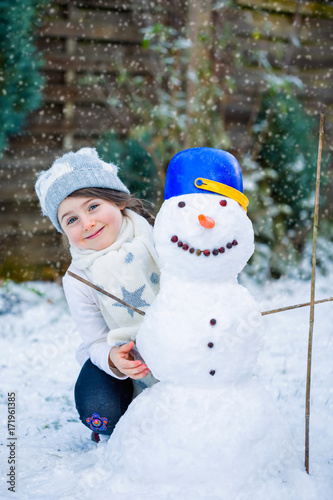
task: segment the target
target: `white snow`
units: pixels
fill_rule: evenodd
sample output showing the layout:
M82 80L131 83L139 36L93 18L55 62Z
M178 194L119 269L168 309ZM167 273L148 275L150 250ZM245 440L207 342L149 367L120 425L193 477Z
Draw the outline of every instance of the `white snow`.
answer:
M4 311L0 318L1 386L0 400L1 444L0 468L1 472L0 497L21 499L70 499L91 498L124 500L141 499L129 491L127 483L120 477L114 477L111 482L117 486L118 496L110 493L110 472L106 467L107 438L103 438L98 445L90 440L90 431L80 423L73 402L73 387L80 368L75 361L75 350L80 341L76 333L59 285L39 282L19 284L7 283L0 290L0 310ZM309 307L263 316L266 342L260 355L257 370L259 380L268 390L289 423L300 461L304 458L304 411ZM316 306L314 332L310 436L310 476L318 491L312 500L330 500L333 495L333 385L332 346L333 303L329 302ZM310 282L287 278L260 284L243 275L241 280L254 296L262 311L310 300ZM8 459L9 455L7 425L7 393L16 391L16 493L7 490ZM141 498L147 500L195 500L195 494L184 491L181 498L173 497L166 489L158 494L147 491ZM326 276L317 276L316 299L332 295L332 271ZM253 500L245 487L240 497L232 500ZM218 500L219 496L212 495L205 500ZM279 489L274 498L279 499Z

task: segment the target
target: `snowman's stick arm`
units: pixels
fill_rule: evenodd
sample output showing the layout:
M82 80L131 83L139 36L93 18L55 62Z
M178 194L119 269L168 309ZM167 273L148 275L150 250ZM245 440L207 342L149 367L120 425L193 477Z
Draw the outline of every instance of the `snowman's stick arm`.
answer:
M272 310L262 312L261 314L264 316L265 315L271 314L288 310L309 306L311 305L311 302L306 302L308 303L305 303L289 306L284 307ZM327 298L315 301L314 300L314 304L318 304L330 301L333 301L333 297L329 297Z
M67 274L76 279L89 286L99 292L118 302L127 307L131 309L141 315L145 315L145 312L133 306L125 301L110 293L98 286L94 284L74 273L68 270Z
M99 292L105 295L131 309L143 316L145 315L145 312L135 307L123 300L110 293L98 286L94 284L74 273L70 271L66 271L70 276L80 281L94 289ZM304 303L280 308L272 310L261 312L262 316L272 314L289 310L309 306L312 304L309 301L308 303ZM333 301L333 297L329 297L327 298L315 301L314 304L325 303L323 302Z

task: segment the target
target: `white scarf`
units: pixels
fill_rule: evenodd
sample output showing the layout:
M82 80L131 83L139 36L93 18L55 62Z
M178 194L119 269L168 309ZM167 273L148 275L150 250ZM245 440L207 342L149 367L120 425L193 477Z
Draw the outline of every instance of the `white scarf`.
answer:
M158 258L153 243L152 228L145 218L130 210L125 209L122 226L116 241L108 247L100 251L80 249L71 246L72 262L77 268L83 270L91 281L95 284L132 305L145 311L151 304L159 290L159 277ZM109 345L127 342L135 338L143 317L129 308L100 293L99 297L100 307L104 318L110 329L108 340Z

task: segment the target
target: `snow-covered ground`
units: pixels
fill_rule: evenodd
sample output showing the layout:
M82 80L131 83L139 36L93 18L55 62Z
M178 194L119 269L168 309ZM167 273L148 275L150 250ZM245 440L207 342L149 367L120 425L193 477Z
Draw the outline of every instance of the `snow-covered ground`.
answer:
M79 339L68 311L61 287L50 283L31 282L22 284L6 283L0 289L0 342L1 364L0 418L1 426L0 467L1 473L0 498L36 499L74 499L85 498L114 499L107 487L108 474L103 463L107 441L104 437L98 445L90 440L90 431L80 423L73 402L73 387L79 371L74 355ZM260 356L257 373L261 381L271 393L289 422L298 452L303 461L304 453L304 419L305 387L309 322L309 307L264 316L267 335L266 344ZM318 492L313 500L332 500L333 494L333 301L316 306L314 330L310 435L310 473ZM309 301L310 286L308 281L285 279L260 285L243 276L243 280L263 310ZM316 299L332 296L332 272L325 277L317 276ZM8 414L8 393L15 392L15 436L10 437L7 430ZM8 491L10 467L10 442L15 460L15 493ZM124 490L121 500L131 500ZM178 500L189 500L185 493Z

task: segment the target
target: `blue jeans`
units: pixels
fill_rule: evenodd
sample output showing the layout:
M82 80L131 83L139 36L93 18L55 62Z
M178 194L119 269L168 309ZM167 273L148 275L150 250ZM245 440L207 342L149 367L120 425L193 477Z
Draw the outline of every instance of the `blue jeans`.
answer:
M133 391L133 384L131 379L120 380L115 378L101 370L89 360L86 361L81 370L76 383L74 393L76 407L81 421L85 425L93 431L102 434L110 435L119 419L125 412L132 399Z

